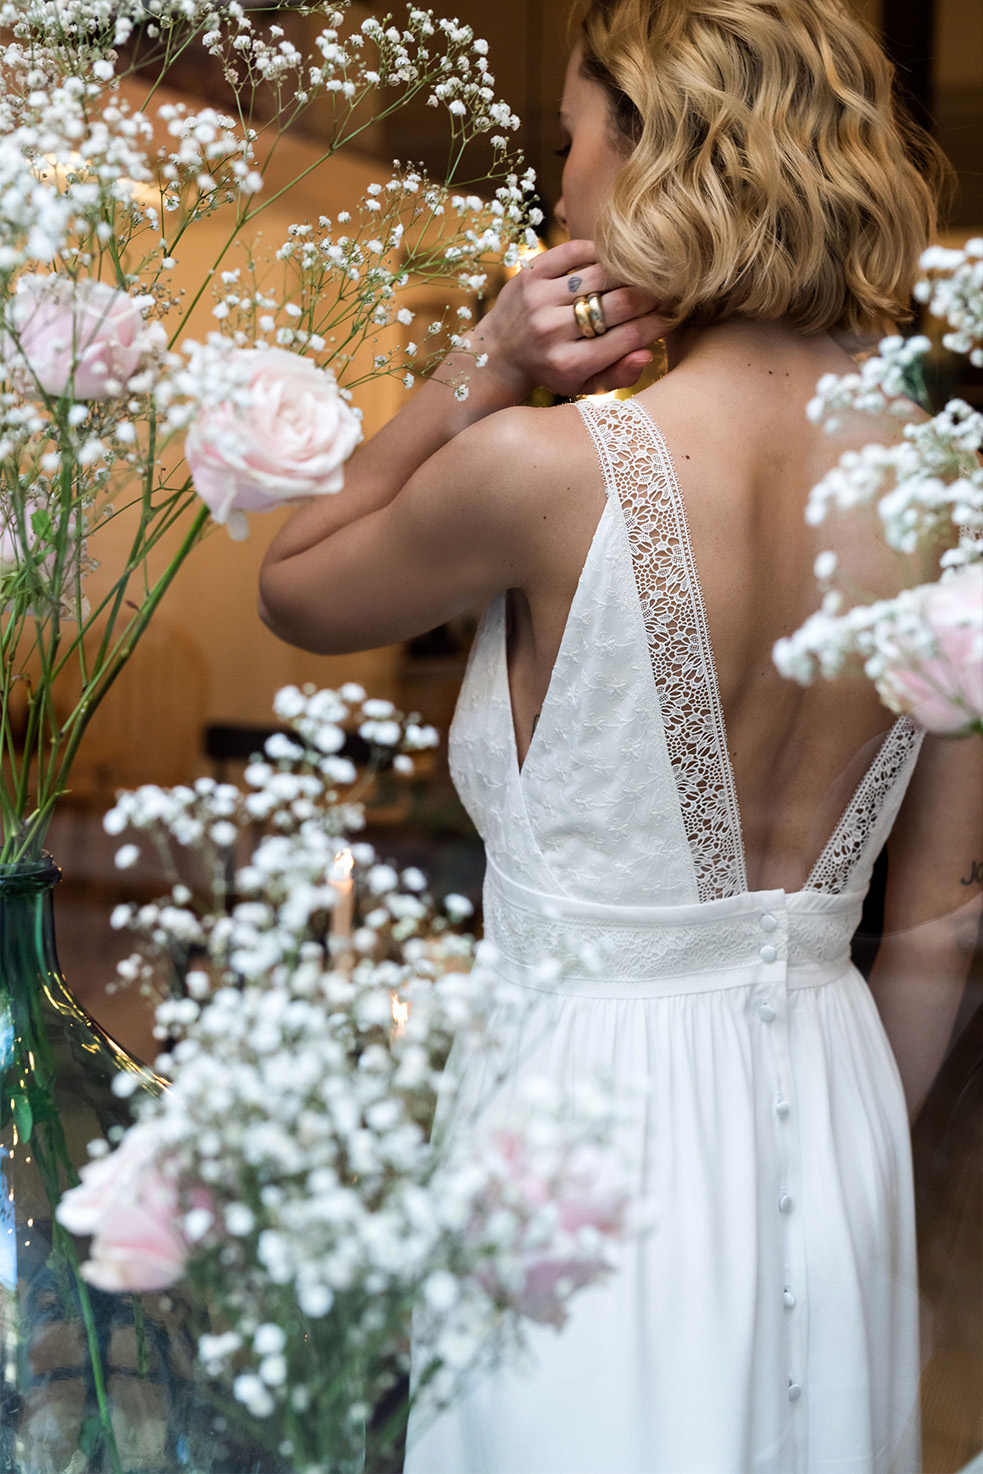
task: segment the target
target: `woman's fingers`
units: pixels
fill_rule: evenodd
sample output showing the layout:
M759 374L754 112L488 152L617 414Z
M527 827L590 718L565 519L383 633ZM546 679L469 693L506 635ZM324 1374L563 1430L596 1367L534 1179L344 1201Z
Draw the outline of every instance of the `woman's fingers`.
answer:
M519 401L536 383L564 396L583 392L583 386L601 373L608 373L629 354L643 349L660 336L664 326L646 292L612 282L598 262L591 241L572 241L541 254L509 281L475 335L489 355L489 367L500 379L506 393ZM597 295L607 329L592 338L584 337L574 307L579 297ZM630 366L617 369L619 375L630 373ZM641 371L640 367L625 383L632 383Z
M582 240L570 240L547 250L531 258L523 270L531 275L556 280L568 274L576 274L597 264L597 255L593 242Z
M655 312L656 305L654 301L647 293L635 288L622 287L614 290L598 293L602 312L609 331L624 323L641 319Z
M592 242L577 240L564 243L533 258L529 266L524 269L537 284L549 282L562 289L557 296L550 296L558 305L569 301L571 305L578 297L597 293L602 299L606 316L610 316L608 298L620 298L625 292L631 295L630 310L624 311L624 300L617 304L610 304L615 314L608 319L614 323L653 310L655 301L645 293L616 281L597 261L596 250Z
M612 328L602 336L591 339L578 338L561 345L553 356L550 376L543 384L554 392L570 396L585 392L597 392L591 386L602 382L605 389L628 387L635 382L651 358L651 345L664 335L666 328L665 320L656 313L647 313Z

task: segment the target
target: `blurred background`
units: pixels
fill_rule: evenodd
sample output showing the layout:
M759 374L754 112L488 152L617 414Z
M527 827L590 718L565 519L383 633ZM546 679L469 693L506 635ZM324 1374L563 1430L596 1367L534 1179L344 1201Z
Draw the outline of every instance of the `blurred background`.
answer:
M161 880L149 864L120 874L112 863L117 842L103 836L100 819L117 789L148 781L170 785L206 773L233 779L270 728L272 693L287 682L333 685L352 679L406 711L419 711L446 733L479 610L407 644L347 657L315 657L282 645L256 616L256 581L261 555L285 513L253 518L249 541L233 542L218 528L184 565L142 642L90 727L76 764L74 789L51 828L50 849L66 874L55 903L65 973L88 1008L121 1042L145 1058L154 1055L147 1004L133 993L107 992L117 960L131 950L126 936L111 931L108 918L115 902L158 895ZM924 1321L926 1474L961 1469L983 1445L983 980L977 966L963 1006L948 1059L915 1132ZM863 0L859 7L884 40L915 113L947 152L955 174L942 240L955 245L983 232L983 0ZM523 119L519 138L540 182L548 243L561 239L549 213L560 191L558 110L569 43L571 0L454 0L453 13L487 39L498 91ZM479 899L482 863L479 844L451 789L444 756L438 755L407 784L382 783L373 792L369 837L386 856L427 869L438 894L453 889ZM374 181L385 181L391 159L423 163L433 174L443 173L446 142L436 111L422 106L391 124L369 122L355 149L317 168L265 213L260 230L275 243L285 238L288 224L346 208ZM226 84L207 55L191 47L166 79L170 93L222 107ZM358 392L369 435L399 409L407 394L398 381L382 377ZM286 179L320 157L319 114L315 107L280 159ZM957 391L983 408L981 376L967 376L938 348L933 356L933 383L939 393ZM309 43L320 19L280 9L275 18L298 47ZM203 254L223 229L220 213L197 225ZM355 17L386 12L385 5L354 4ZM117 552L108 542L97 553L105 566ZM278 188L276 166L263 185L271 196ZM415 305L424 315L431 305L422 289ZM208 302L204 303L198 331L207 331ZM124 84L137 101L142 95L137 81Z

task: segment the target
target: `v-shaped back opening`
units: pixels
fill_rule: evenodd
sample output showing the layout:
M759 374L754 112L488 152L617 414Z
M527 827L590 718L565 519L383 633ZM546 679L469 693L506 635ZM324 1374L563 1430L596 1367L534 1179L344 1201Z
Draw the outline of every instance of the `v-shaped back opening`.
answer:
M595 443L609 497L621 508L680 807L701 901L719 899L749 890L739 805L705 604L681 491L668 446L655 420L639 402L582 401L579 408ZM907 718L900 718L890 729L817 858L802 889L835 893L846 889L894 788L916 754L922 737Z

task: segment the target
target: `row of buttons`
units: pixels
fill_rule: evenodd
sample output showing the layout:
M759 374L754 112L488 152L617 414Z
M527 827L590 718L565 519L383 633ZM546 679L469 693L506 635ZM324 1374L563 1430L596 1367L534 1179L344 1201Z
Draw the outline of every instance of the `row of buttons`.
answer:
M775 1008L769 999L765 998L758 1003L757 1010L760 1020L767 1025L774 1023L778 1015ZM778 957L778 950L771 942L765 942L759 949L759 955L766 964L774 963ZM778 1207L781 1214L788 1215L794 1210L794 1200L784 1187L779 1196ZM764 913L758 921L763 932L772 933L778 928L778 920L770 913ZM802 1394L802 1386L793 1378L789 1378L787 1395L790 1403L798 1402ZM780 1093L775 1100L776 1115L783 1120L790 1115L790 1104ZM783 1289L783 1303L788 1310L796 1306L796 1297L791 1287L787 1285Z

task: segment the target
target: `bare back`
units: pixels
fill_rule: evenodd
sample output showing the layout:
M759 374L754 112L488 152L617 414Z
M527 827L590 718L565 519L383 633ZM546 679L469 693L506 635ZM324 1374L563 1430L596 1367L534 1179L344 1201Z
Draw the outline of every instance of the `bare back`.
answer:
M714 332L713 347L695 353L638 400L662 431L676 470L704 602L742 823L749 887L799 889L867 767L890 719L867 680L849 679L802 688L778 676L771 658L775 641L798 626L818 605L814 558L839 537L857 578L873 592L884 586L892 571L873 527L809 527L803 515L809 490L851 442L832 439L806 419L806 405L822 372L845 370L850 360L828 339L806 339L766 326ZM574 410L541 412L540 424L550 423L552 500L546 495L543 525L543 578L512 600L509 668L513 710L520 755L524 753L548 685L566 619L603 502L595 451ZM867 423L859 428L852 444L873 438Z

